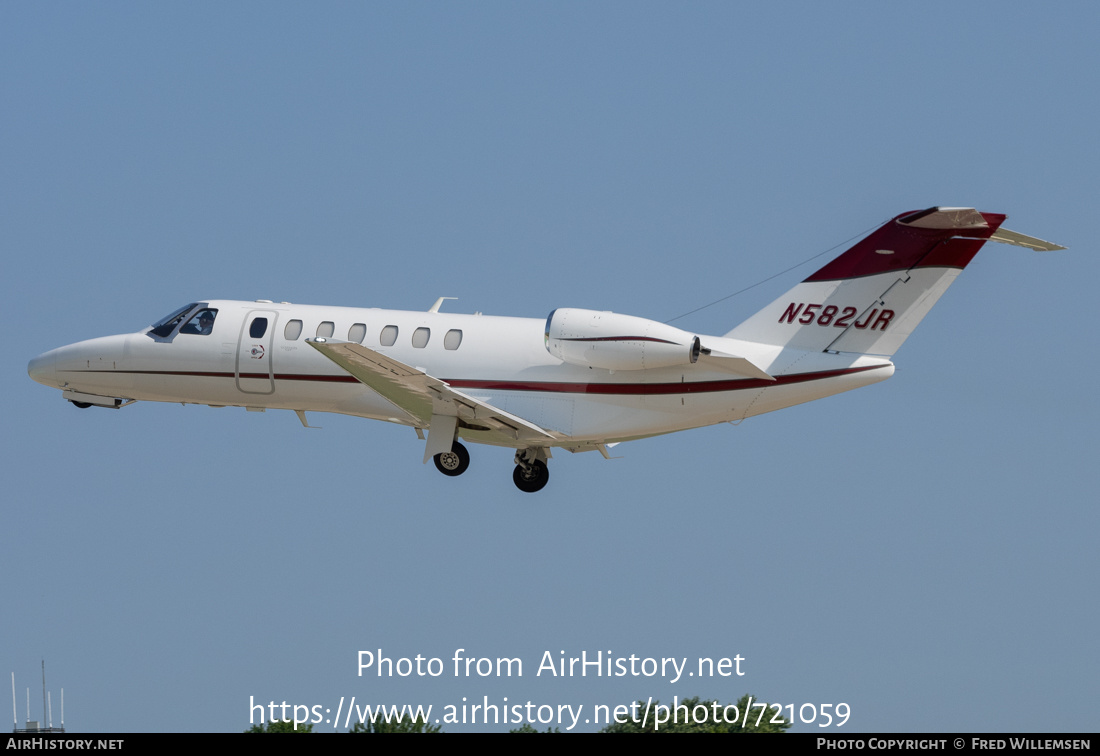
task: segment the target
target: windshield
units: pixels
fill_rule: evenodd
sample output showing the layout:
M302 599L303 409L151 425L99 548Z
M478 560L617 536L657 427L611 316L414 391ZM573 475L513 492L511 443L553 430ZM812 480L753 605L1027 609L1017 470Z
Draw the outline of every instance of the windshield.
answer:
M174 311L169 315L156 322L152 327L149 332L159 337L164 338L168 337L189 311L198 305L198 303L190 303Z

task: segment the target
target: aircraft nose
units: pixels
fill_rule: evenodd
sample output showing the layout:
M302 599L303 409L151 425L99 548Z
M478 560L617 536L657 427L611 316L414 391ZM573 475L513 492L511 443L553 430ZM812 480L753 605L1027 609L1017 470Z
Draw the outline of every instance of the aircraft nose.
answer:
M36 357L31 360L28 365L28 374L35 381L41 384L53 387L56 386L56 355L52 352L47 352Z

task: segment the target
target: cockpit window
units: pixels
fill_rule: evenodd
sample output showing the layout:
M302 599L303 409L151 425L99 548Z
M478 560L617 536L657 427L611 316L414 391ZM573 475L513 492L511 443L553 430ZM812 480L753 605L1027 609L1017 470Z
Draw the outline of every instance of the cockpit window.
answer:
M180 330L180 334L210 335L218 310L211 308L205 308L198 311Z
M149 332L161 338L167 338L175 328L184 318L188 312L198 305L198 303L190 303L178 309L155 323Z

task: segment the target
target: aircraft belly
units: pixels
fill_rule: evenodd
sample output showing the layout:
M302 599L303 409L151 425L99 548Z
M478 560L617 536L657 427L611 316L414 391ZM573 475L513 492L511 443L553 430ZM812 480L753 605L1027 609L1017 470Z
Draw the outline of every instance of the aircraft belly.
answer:
M276 390L273 401L286 405L286 408L336 413L374 419L396 421L404 424L415 425L415 419L388 400L370 389L360 384L348 384L335 388L331 386L320 390L315 386L304 389L294 387L290 389L283 388L280 382L276 382Z
M891 362L881 366L861 372L843 374L808 382L779 385L762 390L745 412L745 417L758 415L841 393L885 380L894 374L894 366Z
M653 407L654 402L649 397L602 397L598 400L579 399L576 413L579 419L575 426L575 438L586 440L601 440L652 434L660 429L668 427L670 417L667 413ZM690 422L687 417L677 418L677 422Z
M545 429L558 432L570 436L574 435L575 411L576 400L572 396L539 392L515 391L482 392L468 391L469 395Z
M579 440L610 441L656 435L715 424L741 418L758 390L745 389L709 393L629 397L601 397L597 399L578 399L573 436Z
M588 391L569 394L528 391L496 391L479 394L479 398L546 428L569 435L571 441L607 441L654 435L737 420L839 393L884 380L893 374L893 364L884 359L857 355L832 354L788 350L775 360L773 366L777 379L773 384L754 380L731 380L711 374L696 375L694 381L672 380L652 383L652 391L639 392L630 384L625 384L623 394Z
M142 401L149 401L216 404L229 404L232 393L235 389L231 378L184 376L186 375L134 372L132 398Z

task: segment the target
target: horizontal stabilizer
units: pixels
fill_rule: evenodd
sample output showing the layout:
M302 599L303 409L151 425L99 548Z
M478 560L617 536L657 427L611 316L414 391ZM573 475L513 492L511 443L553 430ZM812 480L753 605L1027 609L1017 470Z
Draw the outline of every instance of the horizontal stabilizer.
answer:
M1055 251L1067 249L1062 246L1006 229L1000 228L993 235L989 237L991 241L999 242L1029 248L1038 251Z

